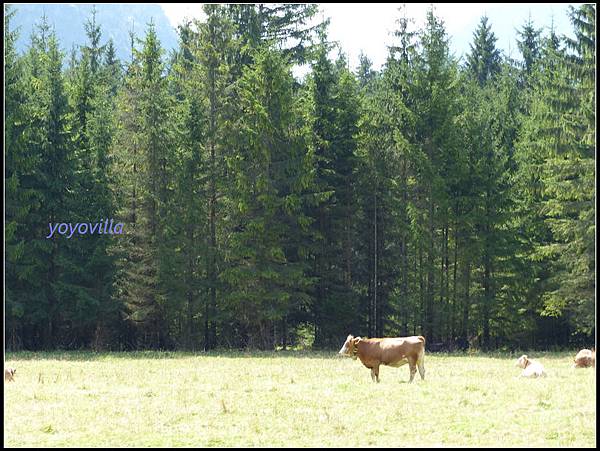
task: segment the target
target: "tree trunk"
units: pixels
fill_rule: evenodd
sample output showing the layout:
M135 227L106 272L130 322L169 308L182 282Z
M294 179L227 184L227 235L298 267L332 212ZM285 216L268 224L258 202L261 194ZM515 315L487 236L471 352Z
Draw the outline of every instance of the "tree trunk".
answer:
M451 329L451 321L447 321L451 315L451 311L449 303L449 299L450 295L449 290L449 254L448 250L449 246L449 227L446 222L445 231L444 249L445 259L445 286L444 290L445 296L444 311L446 312L445 317L446 321L445 334L445 339L446 339L452 336Z
M407 248L408 244L405 236L402 242L402 257L401 255L402 263L402 286L401 290L402 296L402 332L403 336L409 335L408 334L408 268Z
M204 323L204 351L210 350L210 323L209 318L210 290L211 289L207 288L207 292L205 296L205 300Z
M216 258L216 204L217 200L216 191L216 180L217 176L216 165L216 150L215 146L216 134L216 105L215 68L213 64L209 69L210 101L210 140L209 144L210 152L210 202L209 210L210 256L209 273L210 295L210 307L207 312L208 316L208 326L207 345L210 350L216 346L216 326L214 323L214 319L216 312L216 289L217 281Z
M490 196L489 190L486 193L486 221L484 229L485 236L484 241L485 245L483 258L484 270L483 286L484 290L484 302L482 311L483 315L483 346L486 350L490 349L490 313L492 292L491 289L491 254L490 245L491 233L489 223L491 213Z
M445 274L444 270L445 256L445 231L442 227L442 252L440 258L440 292L439 305L438 309L441 315L437 315L437 322L434 326L434 328L438 333L441 339L443 338L445 326L443 322L443 318L445 318L444 312L445 308L445 301L444 303L445 295L444 290L445 286L445 282L444 278Z
M470 298L470 290L469 292L470 284L470 263L467 259L465 266L464 278L465 280L465 291L463 309L462 334L464 340L468 343L469 337L468 335L469 331L469 320Z
M482 311L483 315L483 346L487 351L490 347L490 314L491 292L490 279L491 275L490 266L490 258L486 250L486 255L484 255L484 276L483 280L484 294L484 302Z
M426 336L433 341L437 339L433 326L434 322L433 302L434 294L435 273L434 270L434 222L433 217L434 207L432 193L430 193L429 210L429 233L428 237L429 241L429 245L427 259L427 280L426 303Z
M287 315L285 315L282 320L282 346L283 350L287 350L287 336L288 332L287 327Z
M419 285L420 307L421 314L420 321L420 325L421 329L426 336L426 338L430 338L427 335L426 324L427 312L426 307L424 283L423 264L423 252L421 246L419 246Z
M455 233L454 242L453 267L453 291L452 295L451 320L451 336L453 340L456 338L456 321L458 313L457 310L457 299L456 295L457 291L457 283L458 253L458 233Z
M378 253L377 226L377 187L375 188L374 203L374 265L373 294L373 322L375 326L374 332L376 336L378 333L377 326L377 322L378 312L377 305L378 301L377 296L378 281L377 268Z

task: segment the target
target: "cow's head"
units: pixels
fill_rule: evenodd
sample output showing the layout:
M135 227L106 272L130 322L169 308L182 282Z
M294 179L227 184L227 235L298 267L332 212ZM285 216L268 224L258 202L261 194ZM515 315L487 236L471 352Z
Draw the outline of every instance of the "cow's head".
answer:
M528 363L528 359L527 355L522 355L517 361L515 365L518 367L523 368L523 369L527 367Z
M356 358L354 351L355 348L360 341L362 337L353 337L352 335L348 335L348 336L344 344L340 350L339 353L341 355L352 356L350 357Z

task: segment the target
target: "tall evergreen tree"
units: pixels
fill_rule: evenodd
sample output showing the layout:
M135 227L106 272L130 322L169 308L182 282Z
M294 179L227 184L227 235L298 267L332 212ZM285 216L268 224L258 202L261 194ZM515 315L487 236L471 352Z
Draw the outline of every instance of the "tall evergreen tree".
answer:
M169 345L167 332L168 328L166 312L169 308L166 293L165 282L168 272L165 266L169 263L171 250L165 244L166 213L171 197L171 191L168 181L173 159L171 142L172 138L171 124L168 119L171 111L171 99L168 93L161 48L152 22L148 27L142 50L134 49L134 60L129 66L124 89L118 103L119 127L114 147L118 170L123 178L119 180L120 196L126 200L121 216L130 228L130 232L122 239L118 250L122 254L119 293L124 300L128 319L137 326L137 336L140 345L147 347L164 347Z
M355 301L350 282L351 253L348 240L352 233L348 215L353 202L352 180L355 164L355 139L358 108L357 97L358 88L352 74L340 64L337 68L327 57L328 47L322 35L322 42L318 52L311 79L309 83L312 138L315 171L314 188L320 202L311 213L318 236L312 251L313 265L313 276L317 279L314 295L315 346L323 346L331 344L334 337L344 333L342 329L351 326L349 317L341 322L334 319L342 312L352 312ZM346 256L340 261L339 255Z
M24 135L30 154L37 163L28 175L27 180L23 179L22 189L32 188L37 194L31 200L33 207L29 214L29 226L22 228L26 238L26 273L30 270L31 296L25 298L28 321L23 328L24 347L51 347L63 345L70 339L60 332L71 294L64 290L72 257L63 237L57 236L47 239L49 232L48 223L64 222L69 217L74 187L73 175L75 171L67 122L69 111L62 70L62 56L55 33L43 18L32 36L32 45L26 57L28 82L32 88L24 105L27 119Z
M102 59L104 47L100 45L101 33L93 11L85 26L89 44L81 47L81 57L72 67L69 81L70 101L73 112L70 125L75 162L77 166L71 219L75 223L93 223L113 219L114 215L109 158L109 152L113 135L113 100L109 94L111 87L103 76L104 67ZM71 293L70 321L74 325L71 332L79 344L92 345L98 348L106 345L111 339L108 335L109 322L113 324L118 321L116 304L111 292L114 273L114 259L108 254L112 238L107 234L96 234L80 240L69 242L72 263L69 269L69 281L63 288Z
M227 17L224 7L217 5L204 5L207 21L199 26L198 58L200 65L204 98L207 111L206 116L207 123L206 142L208 157L207 169L209 226L207 262L208 295L205 305L205 332L204 345L206 350L217 346L217 318L219 283L223 257L218 239L225 234L223 228L221 199L226 180L225 163L227 155L225 122L230 119L229 115L231 96L232 75L230 66L233 52L237 44L234 40L233 25Z
M5 11L4 22L5 102L5 232L6 255L6 344L8 348L17 349L22 346L22 322L27 319L25 315L25 306L32 293L28 287L34 275L27 270L32 264L31 257L27 258L27 229L34 225L30 223L36 198L39 194L32 183L38 160L34 149L30 147L25 139L25 132L28 122L25 102L27 101L26 76L23 58L18 56L15 46L18 35L16 30L12 29L12 20L16 11L9 5Z
M473 35L474 41L470 46L471 52L467 57L466 66L473 77L482 86L489 80L495 77L500 71L500 63L501 59L500 52L496 47L497 38L491 30L491 24L488 23L488 17L484 15L481 19L479 24Z
M560 138L564 146L557 147L545 162L543 174L544 191L543 214L553 236L553 241L544 249L554 257L553 272L548 290L545 296L546 312L552 314L567 313L576 332L592 333L594 327L595 283L595 254L594 249L595 223L594 219L595 135L595 5L586 4L576 9L571 7L570 16L575 32L576 39L565 39L569 51L564 58L567 80L561 83L559 95L566 100L560 119Z
M520 30L517 30L517 34L520 39L517 39L517 44L523 60L522 65L523 65L524 77L523 83L529 83L526 81L530 78L535 66L538 62L540 58L541 30L535 28L530 16L521 28Z
M568 106L569 101L563 94L567 88L564 68L562 64L563 54L558 37L551 29L549 35L544 39L541 59L535 73L528 115L524 117L516 148L516 158L518 169L515 175L514 188L517 192L517 220L519 225L521 246L525 261L530 269L530 280L524 295L528 302L518 310L529 317L530 343L535 347L538 336L539 322L536 318L544 311L543 294L548 291L549 280L552 274L551 265L552 257L545 251L552 244L552 233L548 224L544 219L543 204L545 198L544 173L546 162L550 156L564 150L566 145L563 133L557 125L562 123L562 114Z
M265 49L253 58L255 63L246 69L237 87L240 111L234 124L231 144L235 149L235 157L229 160L231 184L227 197L231 205L230 220L235 223L226 257L228 265L222 276L228 283L228 308L235 312L239 334L247 340L246 345L271 350L275 345L275 328L287 313L294 298L303 297L307 281L304 275L304 263L298 259L294 235L300 231L303 220L301 193L307 182L302 143L294 129L292 79L289 67L275 50Z
M449 52L448 41L443 22L435 16L431 8L427 14L427 25L420 38L421 49L416 60L416 73L413 90L414 101L412 107L416 117L414 141L419 151L416 157L420 164L418 169L422 186L420 195L421 199L417 201L418 208L425 210L422 218L426 221L426 239L422 241L426 247L421 250L423 256L421 267L424 271L425 277L424 306L424 333L432 339L436 339L436 323L441 319L435 315L437 310L434 303L436 278L436 261L438 241L436 232L438 227L444 227L448 213L448 193L446 183L449 163L457 149L456 129L453 124L457 113L456 92L457 84L457 67ZM444 285L439 277L440 287Z
M204 309L207 299L207 267L205 260L208 250L208 213L207 208L208 188L206 180L208 161L206 141L207 125L206 98L197 94L204 91L202 72L199 66L198 43L198 32L192 28L192 24L188 23L180 27L180 46L170 69L169 78L169 90L177 101L170 120L175 123L172 201L166 215L167 226L164 237L166 245L173 249L166 269L166 289L171 301L171 308L169 312L172 334L179 345L188 349L198 349L202 342L201 338Z

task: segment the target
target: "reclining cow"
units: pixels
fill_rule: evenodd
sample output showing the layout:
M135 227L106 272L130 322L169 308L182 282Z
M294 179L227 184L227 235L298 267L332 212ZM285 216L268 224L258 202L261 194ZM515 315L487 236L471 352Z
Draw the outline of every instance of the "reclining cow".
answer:
M590 349L592 350L586 349L580 350L577 354L574 359L574 368L580 368L595 367L595 348Z
M528 377L532 378L541 377L546 377L547 375L543 366L538 360L530 359L527 355L523 355L516 361L516 366L522 368L523 370L520 377Z
M425 342L425 338L421 336L402 337L392 338L375 338L365 339L349 335L338 354L349 356L355 359L358 357L365 366L371 370L371 376L373 381L379 382L379 368L381 364L398 368L408 362L410 370L410 378L409 382L412 382L418 368L421 377L424 381L425 373L424 362Z

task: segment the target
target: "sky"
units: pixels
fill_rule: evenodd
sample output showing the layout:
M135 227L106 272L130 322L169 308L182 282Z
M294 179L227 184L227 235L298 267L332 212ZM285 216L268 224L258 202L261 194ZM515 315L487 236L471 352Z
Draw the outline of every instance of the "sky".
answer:
M469 45L472 41L473 35L482 15L486 14L497 38L497 47L513 58L518 58L519 54L516 44L516 29L521 27L530 15L535 27L547 30L553 23L558 34L572 35L570 22L567 15L568 3L525 3L521 4L483 3L441 3L433 5L437 16L441 17L444 22L447 33L450 37L450 46L456 57L469 53ZM366 54L373 63L374 69L379 69L385 61L387 54L387 46L393 43L391 32L395 27L395 22L399 17L398 9L402 4L359 4L321 3L321 18L330 17L329 38L340 43L341 48L348 56L351 68L356 68L361 51ZM202 18L201 4L160 4L171 23L176 26L186 18ZM426 13L431 4L427 3L406 3L407 15L415 21L415 26L419 28L425 23Z

